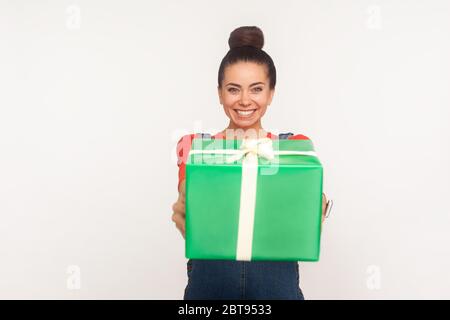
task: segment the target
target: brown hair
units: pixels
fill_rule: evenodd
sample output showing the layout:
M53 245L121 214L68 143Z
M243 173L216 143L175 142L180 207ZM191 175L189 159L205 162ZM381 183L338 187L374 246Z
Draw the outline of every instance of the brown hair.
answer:
M218 86L221 87L224 76L224 71L226 67L235 63L242 61L254 62L266 66L268 75L270 82L270 89L274 89L276 82L276 69L271 57L262 49L264 45L264 36L262 30L255 26L242 26L232 31L229 37L228 43L230 48L229 50L222 60L219 68L218 77Z

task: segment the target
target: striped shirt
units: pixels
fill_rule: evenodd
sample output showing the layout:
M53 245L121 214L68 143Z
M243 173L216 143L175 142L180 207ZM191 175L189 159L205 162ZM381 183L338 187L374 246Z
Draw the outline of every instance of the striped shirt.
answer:
M195 133L193 134L188 134L181 137L177 144L176 153L177 151L177 160L178 158L177 164L179 168L178 177L178 191L181 183L185 178L185 168L187 160L188 155L191 148L193 138L201 138L203 134L199 133ZM295 135L291 134L287 139L296 140L310 140L307 136L300 134ZM211 137L217 139L224 139L225 137L223 134L219 133ZM278 136L268 132L266 137L273 139L278 139Z

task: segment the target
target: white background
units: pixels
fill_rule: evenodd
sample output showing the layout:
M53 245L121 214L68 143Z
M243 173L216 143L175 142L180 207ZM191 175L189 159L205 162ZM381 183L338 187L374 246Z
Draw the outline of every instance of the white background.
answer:
M183 239L171 219L171 206L177 197L177 170L174 146L183 133L218 132L229 124L217 98L217 73L221 59L227 53L229 32L242 25L258 25L266 35L265 49L275 61L278 78L275 97L262 122L269 131L303 133L312 139L324 167L324 192L335 201L333 212L324 225L320 263L300 263L300 283L306 299L450 298L449 172L450 6L449 1L360 1L232 1L10 1L0 0L0 298L50 299L181 299L187 280Z

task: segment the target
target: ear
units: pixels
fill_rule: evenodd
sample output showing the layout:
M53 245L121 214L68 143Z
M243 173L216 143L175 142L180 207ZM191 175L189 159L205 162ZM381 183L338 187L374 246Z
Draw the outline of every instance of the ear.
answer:
M268 104L269 106L271 103L275 92L275 88L274 88L270 90Z
M222 92L220 87L217 87L218 91L219 101L221 105L223 104L222 99Z

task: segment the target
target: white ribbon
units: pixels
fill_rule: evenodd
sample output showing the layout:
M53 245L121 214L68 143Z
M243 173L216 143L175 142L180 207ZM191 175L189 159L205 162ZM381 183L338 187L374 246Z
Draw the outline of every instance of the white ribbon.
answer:
M269 160L274 160L274 152L271 138L261 138L259 139L246 139L242 140L242 143L239 150L235 150L238 152L233 156L229 157L226 161L228 163L233 162L242 158L243 157L247 157L251 154L259 156L265 158Z
M252 252L253 232L255 211L257 186L258 166L258 157L262 157L272 161L276 155L307 155L316 156L315 151L292 151L288 150L282 151L278 150L274 152L273 148L272 139L268 138L261 138L259 139L243 139L240 149L223 149L201 150L191 150L189 154L225 154L232 155L225 160L227 164L243 158L242 163L242 170L239 217L238 234L236 254L236 260L251 261Z

